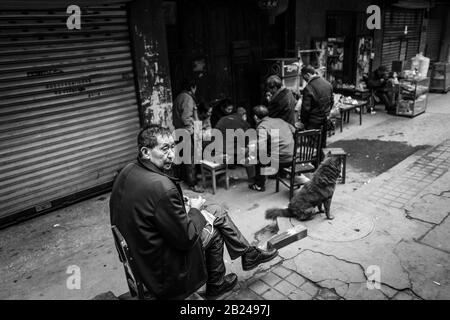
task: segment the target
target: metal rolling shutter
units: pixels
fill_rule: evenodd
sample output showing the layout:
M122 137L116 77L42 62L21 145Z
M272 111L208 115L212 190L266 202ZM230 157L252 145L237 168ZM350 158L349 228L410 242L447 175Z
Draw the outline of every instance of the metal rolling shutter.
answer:
M382 56L382 65L387 67L389 71L390 70L391 70L392 65L392 61L398 60L400 55L400 41L394 39L390 41L384 40L383 39Z
M429 19L428 23L427 34L427 49L426 56L430 58L431 61L438 61L440 53L441 36L442 30L442 20L438 19Z
M82 7L81 30L68 30L66 26L67 15L65 9L33 11L4 11L0 12L0 223L7 223L13 218L18 220L23 213L32 214L52 209L58 199L62 199L110 184L119 170L136 156L136 134L139 129L139 122L126 11L124 5Z
M423 10L393 9L391 10L386 10L384 15L382 60L382 64L391 70L392 62L399 59L404 55L406 56L405 61L406 67L409 67L411 63L411 58L415 56L418 52L420 43L421 28L423 20ZM408 26L408 33L405 37L404 35L405 26ZM402 47L402 41L404 44Z
M418 54L420 49L420 36L417 38L412 38L408 39L407 45L406 58L406 66L409 68L411 65L411 58L412 58Z

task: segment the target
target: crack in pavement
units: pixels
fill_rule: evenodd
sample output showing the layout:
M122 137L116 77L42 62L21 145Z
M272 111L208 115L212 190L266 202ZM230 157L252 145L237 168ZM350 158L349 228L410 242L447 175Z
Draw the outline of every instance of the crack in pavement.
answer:
M361 270L363 274L367 281L369 281L369 280L366 274L365 269L360 263L355 262L351 261L332 255L327 254L320 252L308 249L304 250L307 251L309 251L315 253L321 254L325 256L332 257L340 261L342 261L350 264L357 265ZM397 291L403 291L409 289L411 288L404 288L402 289L396 288L393 286L389 284L382 282L379 283Z
M343 296L345 297L345 296L348 292L349 288L351 284L367 284L367 282L347 282L340 279L323 279L325 280L321 280L317 283L319 283L327 281L334 281L341 282L342 284L342 285L332 288L327 288L330 290L336 290L336 288L339 288L345 285L347 286L347 289ZM401 291L399 291L395 289L392 289L396 291L396 292L392 297L392 298L387 295L383 290L379 289L378 290L389 300L390 300Z
M336 288L329 288L322 286L319 282L323 281L322 280L317 282L311 279L299 272L296 265L295 266L295 270L292 269L288 267L285 267L294 271L310 282L314 283L319 289L317 293L311 298L315 299L320 293L321 288L322 289L326 289L329 290L335 294L335 295L344 300L346 300L343 296L339 295L335 289ZM284 262L295 259L297 257L301 254L307 250L303 250L294 256L288 259L281 257L282 261L281 259L280 265L282 265ZM341 281L342 283L342 280L338 280Z
M448 198L448 197L443 195L446 193L450 193L450 190L445 190L447 191L442 191L440 194L430 193L425 194L420 197L422 200L425 196L430 195L431 195L439 197L443 197ZM436 178L435 182L437 180Z
M335 280L343 283L349 285L348 283L342 280L338 279L326 279L318 281L315 281L306 276L300 272L299 271L296 264L293 265L295 265L295 269L294 271L303 277L307 280L315 284L320 289L327 289L331 291L335 294L340 298L344 300L346 300L344 296L342 296L337 292L335 288L328 288L321 285L320 282L328 280ZM300 251L297 255L296 255L291 258L287 259L282 259L282 262L292 260L296 258L301 254L306 251L309 251L314 252L314 251L307 249ZM313 298L313 299L319 295L320 291L319 289L319 291ZM326 254L320 253L321 254L325 255ZM291 269L288 267L287 267L287 268Z
M446 254L450 254L450 251L444 250L446 249L438 248L437 248L429 244L422 242L416 241L418 244L426 246L435 250L441 251L442 252Z
M423 223L429 224L434 226L436 225L435 223L424 220L423 220L419 218L412 217L410 213L411 211L405 208L404 207L405 214L407 219L411 220L415 220Z
M410 273L409 272L404 266L402 263L402 262L396 251L398 246L403 242L405 242L404 239L401 239L395 246L393 250L393 254L397 257L400 265L403 271L407 274L408 278L409 286L411 287L398 291L405 291L409 289L412 293L422 300L426 300L414 291Z
M297 257L301 254L307 251L314 253L320 254L324 256L335 258L336 260L351 264L356 265L360 268L363 274L367 281L369 281L364 268L360 263L355 262L344 259L330 254L326 254L322 252L309 249L305 249L295 256L291 258L286 260L286 261L295 259ZM418 298L425 300L413 290L410 275L401 263L400 258L396 255L399 260L400 265L407 275L410 286L405 288L397 288L389 284L384 282L380 282L380 285L383 285L391 289L401 292L409 290ZM319 287L323 288L319 283L325 280L314 281L306 277L298 271L297 266L295 266L295 271L310 281L314 283ZM349 284L353 282L348 282L338 279L340 281ZM396 246L403 241L402 239ZM381 293L386 296L384 292ZM340 296L337 292L335 293ZM345 299L344 297L341 298Z
M445 218L438 224L433 223L433 227L430 228L425 234L420 237L416 239L416 241L422 243L423 245L422 241L428 234L436 228L442 225L447 219L450 215L450 211ZM439 249L437 250L441 250L443 249Z
M351 284L357 284L361 285L362 284L366 284L367 286L367 282L346 282L342 280L338 279L324 279L326 280L321 280L320 282L332 280L330 281L338 281L343 283L342 285L337 287L338 288L342 286L347 285L347 289L344 295L345 296L348 292L349 288ZM388 296L383 290L379 289L377 290L381 292L381 294L384 296L389 300L393 300L391 299L396 296L402 290L396 290L398 289L390 288L395 291L397 292L391 297ZM386 286L388 286L387 285L383 283L379 283ZM334 287L333 289L335 289ZM408 290L407 288L406 290Z

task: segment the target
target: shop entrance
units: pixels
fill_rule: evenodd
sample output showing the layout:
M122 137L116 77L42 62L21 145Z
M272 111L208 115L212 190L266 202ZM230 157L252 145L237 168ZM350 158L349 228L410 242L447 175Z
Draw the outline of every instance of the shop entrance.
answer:
M351 11L327 11L326 32L328 44L328 52L327 71L329 82L356 83L360 80L358 74L358 59L361 55L361 44L373 38L373 33L365 27L366 21L366 17L364 13Z
M172 89L174 99L181 90L181 84L184 77L193 77L198 83L197 94L198 102L213 103L218 100L226 97L231 99L237 106L249 109L260 102L260 61L265 58L271 58L285 56L288 38L285 33L287 21L295 20L286 18L296 12L290 11L276 17L275 23L270 23L269 17L265 16L255 1L228 1L220 0L210 1L201 0L191 1L164 2L166 15L166 29L170 67Z

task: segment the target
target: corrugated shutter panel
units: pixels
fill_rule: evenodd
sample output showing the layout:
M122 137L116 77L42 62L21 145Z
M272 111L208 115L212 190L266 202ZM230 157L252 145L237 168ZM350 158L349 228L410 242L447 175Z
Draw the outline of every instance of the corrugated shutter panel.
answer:
M442 27L442 20L438 19L428 19L427 38L427 47L426 56L430 58L431 61L438 61L439 59L441 39Z
M400 41L393 39L390 41L383 41L382 61L382 65L387 67L391 71L392 61L398 60L400 55Z
M68 30L66 26L67 15L65 9L38 11L1 11L0 19L0 220L33 208L37 211L48 208L56 200L112 182L118 171L136 156L136 134L139 129L139 123L126 11L124 5L83 7L81 30Z
M420 42L421 28L423 20L423 10L390 9L392 10L386 10L384 15L383 38L382 64L391 70L392 62L399 59L406 54L406 67L409 67L411 63L410 59L418 53ZM405 26L408 26L408 34L404 36ZM401 43L406 41L406 46ZM402 53L402 48L407 51Z
M420 37L416 39L408 39L407 45L406 58L406 65L409 69L411 67L411 63L412 63L411 59L419 53L420 41Z

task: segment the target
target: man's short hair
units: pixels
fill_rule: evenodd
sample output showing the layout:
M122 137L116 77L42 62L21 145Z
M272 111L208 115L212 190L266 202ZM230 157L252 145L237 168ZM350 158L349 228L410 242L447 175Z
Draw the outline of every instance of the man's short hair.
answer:
M246 109L242 107L238 107L237 109L237 113L242 116L246 114L247 113Z
M160 136L170 136L172 135L171 131L167 128L161 127L160 125L152 124L145 128L140 131L138 135L138 145L139 151L144 147L151 149L155 148L158 144L157 137Z
M198 108L197 106L199 120L203 121L204 120L208 118L208 112L211 108L212 110L212 106L209 106L211 105L204 103L206 102L202 102L198 104Z
M184 78L181 83L181 86L182 90L190 91L192 88L196 87L197 84L195 83L197 82L192 79L188 78Z
M255 106L252 111L253 111L254 115L255 115L260 119L262 119L268 116L269 114L268 108L266 106L262 105L257 105L259 106Z
M266 83L269 88L276 88L278 89L282 87L282 82L279 76L275 75L271 75L273 76L268 77L266 81Z
M316 74L316 70L310 65L306 66L304 66L301 70L301 75L303 76L307 74L312 74L312 75Z
M224 98L220 103L220 107L223 109L227 108L229 106L233 105L233 103L231 99L229 98Z

